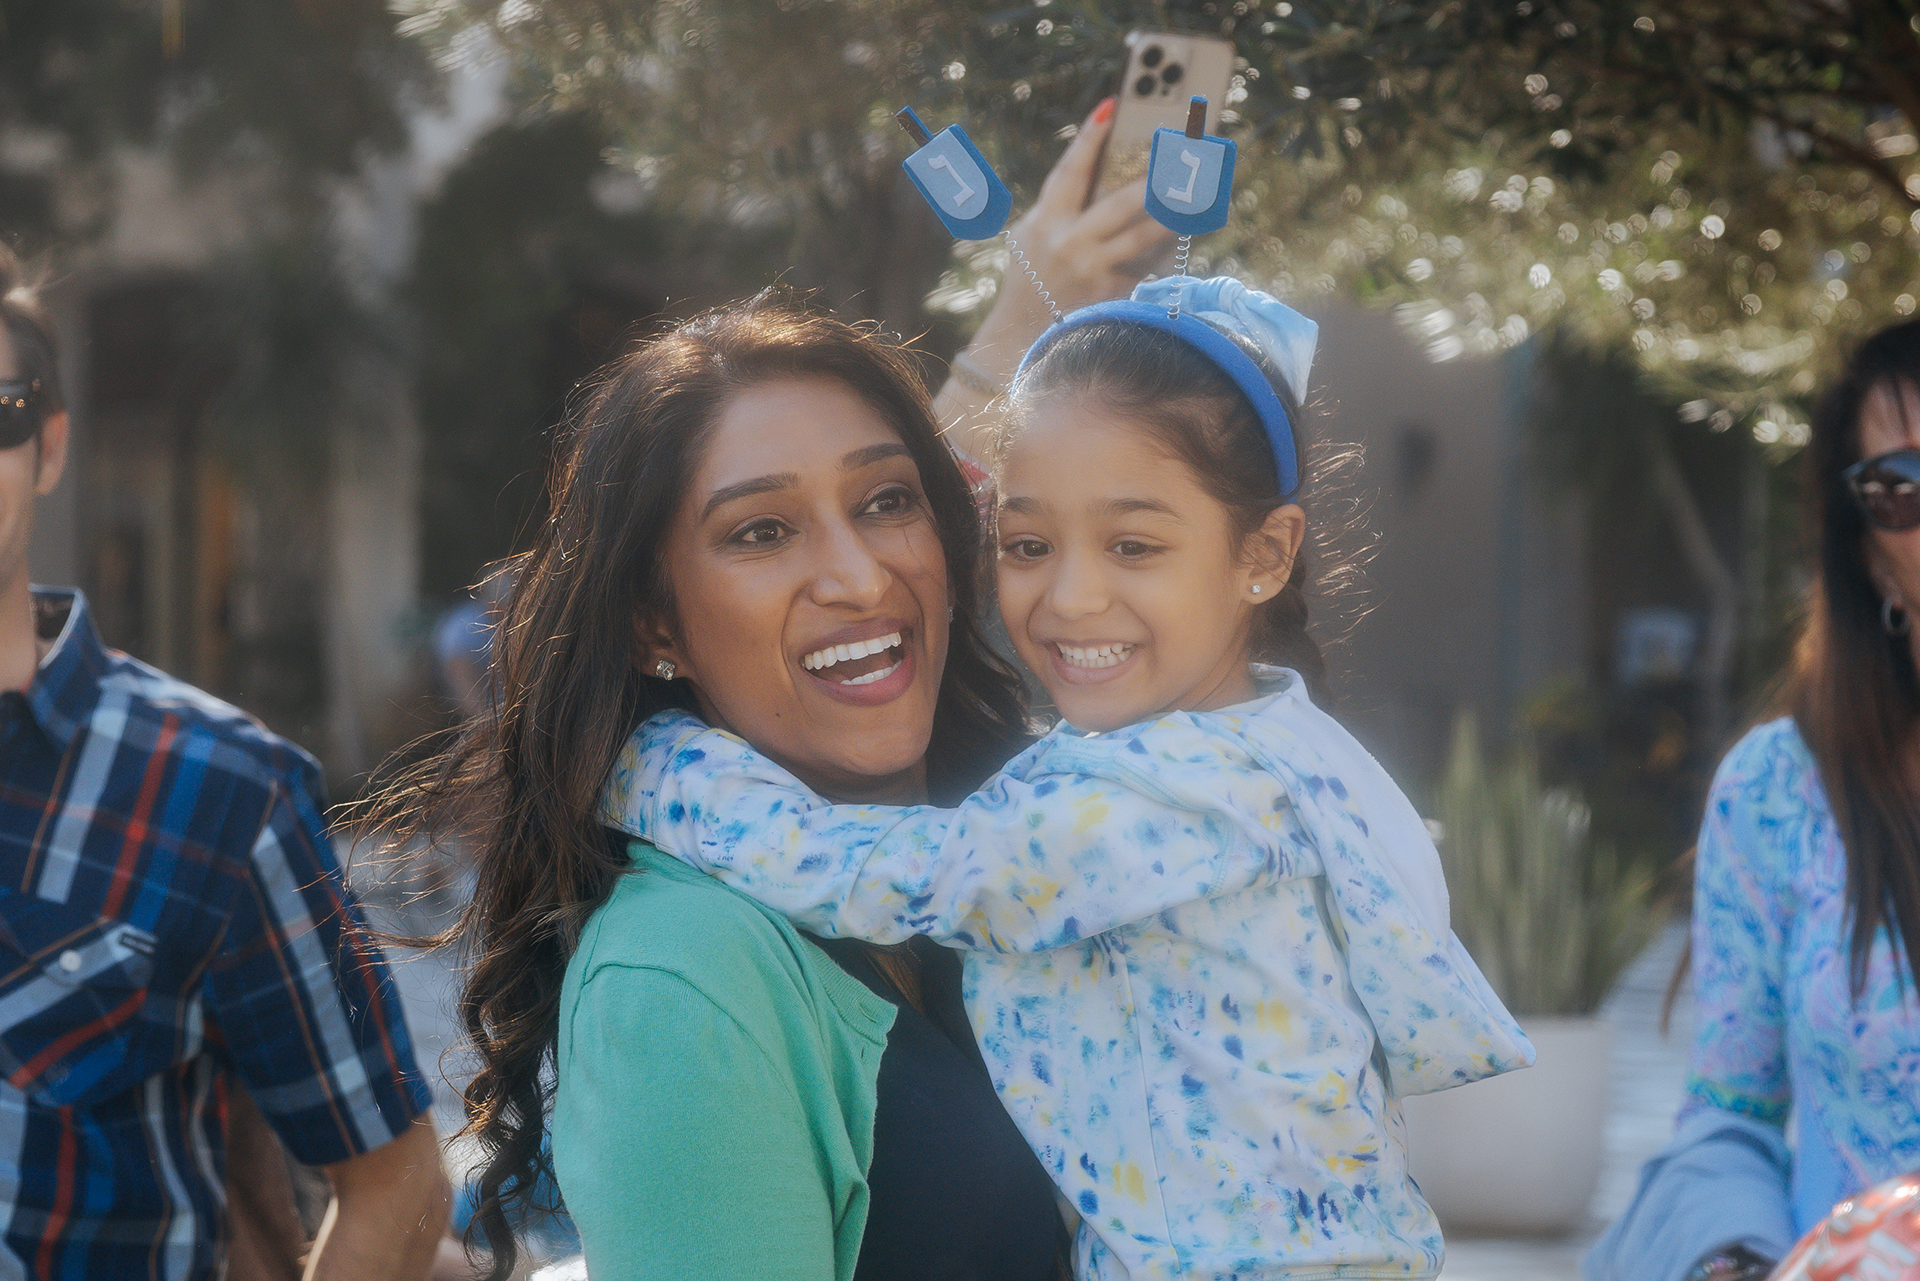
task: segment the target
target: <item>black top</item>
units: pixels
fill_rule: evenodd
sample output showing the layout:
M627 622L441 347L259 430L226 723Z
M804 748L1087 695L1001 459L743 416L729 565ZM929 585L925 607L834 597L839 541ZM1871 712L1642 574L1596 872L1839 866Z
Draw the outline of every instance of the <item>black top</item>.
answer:
M1051 1281L1064 1275L1067 1240L1052 1182L999 1102L965 1016L960 995L960 959L955 953L919 939L911 947L920 961L923 1014L912 1006L872 962L868 946L852 940L815 940L844 970L897 1008L877 1080L873 1160L868 1175L870 1206L853 1281Z

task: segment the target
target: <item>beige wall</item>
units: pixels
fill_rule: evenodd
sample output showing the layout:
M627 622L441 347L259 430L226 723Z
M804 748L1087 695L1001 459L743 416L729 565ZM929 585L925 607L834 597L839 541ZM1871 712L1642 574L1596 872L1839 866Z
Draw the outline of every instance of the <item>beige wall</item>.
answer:
M1329 657L1341 679L1343 716L1388 768L1417 787L1434 769L1456 708L1473 707L1486 727L1498 734L1525 697L1558 676L1579 674L1585 666L1584 563L1581 514L1565 501L1542 501L1524 455L1529 365L1524 351L1488 358L1430 363L1388 313L1341 304L1317 310L1322 328L1313 399L1320 431L1329 439L1359 441L1367 451L1360 484L1371 493L1363 524L1378 544L1361 600L1368 611ZM1430 466L1419 473L1417 432L1430 444ZM1331 622L1344 606L1330 601L1317 610Z

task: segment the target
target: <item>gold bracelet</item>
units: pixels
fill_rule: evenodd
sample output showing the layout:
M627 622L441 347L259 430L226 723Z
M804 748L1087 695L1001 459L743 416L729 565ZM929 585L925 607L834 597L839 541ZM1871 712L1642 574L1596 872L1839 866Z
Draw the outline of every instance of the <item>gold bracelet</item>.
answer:
M950 363L950 374L973 392L991 399L1005 393L1006 385L992 378L980 366L969 349L963 349L954 355Z

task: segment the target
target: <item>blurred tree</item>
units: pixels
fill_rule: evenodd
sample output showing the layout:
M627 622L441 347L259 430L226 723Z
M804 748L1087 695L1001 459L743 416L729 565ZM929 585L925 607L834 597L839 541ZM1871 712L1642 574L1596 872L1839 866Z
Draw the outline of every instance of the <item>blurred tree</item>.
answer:
M1568 337L1548 381L1606 391L1583 412L1536 415L1561 475L1628 475L1667 521L1709 607L1701 670L1705 737L1728 727L1743 616L1751 650L1765 559L1715 540L1679 457L1732 454L1747 533L1771 526L1768 470L1805 438L1808 400L1846 339L1914 310L1920 290L1920 4L1915 0L1447 0L1426 6L1391 0L621 0L400 0L410 30L459 58L497 41L515 61L530 101L603 115L627 163L665 208L785 228L799 278L905 328L914 322L902 287L921 288L939 236L897 177L904 145L888 116L909 99L933 122L962 116L1022 197L1033 192L1065 133L1115 84L1133 27L1215 30L1236 42L1240 64L1220 120L1241 143L1236 223L1204 245L1195 265L1240 271L1296 299L1340 291L1396 310L1436 361L1513 347L1546 328ZM965 247L927 301L933 313L969 314L990 298L1003 258L989 245ZM1738 426L1739 448L1714 451L1703 440ZM1631 352L1626 368L1579 352Z
M269 174L284 211L260 209L261 218L311 215L324 198L327 181L354 174L370 151L390 150L406 142L401 106L408 94L431 95L435 81L416 43L400 38L382 0L137 0L0 0L0 132L8 141L0 160L0 226L34 243L70 243L99 230L112 207L112 156L117 147L166 147L190 178L222 165L244 166L257 178Z
M1796 443L1817 372L1838 338L1914 308L1920 289L1920 173L1913 161L1920 104L1920 9L1913 0L1741 0L1452 0L1425 6L1394 0L1211 0L1205 3L1050 0L1021 5L972 0L405 0L409 31L435 34L457 57L484 26L512 52L535 99L604 113L660 201L714 215L785 224L803 275L880 298L909 242L902 204L891 110L910 98L936 119L962 113L1017 187L1031 191L1054 151L1051 134L1073 125L1118 76L1124 32L1139 25L1216 30L1236 41L1242 64L1222 120L1241 141L1240 219L1208 247L1296 296L1341 289L1399 305L1436 358L1512 346L1545 325L1564 324L1599 344L1629 343L1642 367L1717 428L1744 420L1763 443ZM962 308L982 299L963 274L942 297Z

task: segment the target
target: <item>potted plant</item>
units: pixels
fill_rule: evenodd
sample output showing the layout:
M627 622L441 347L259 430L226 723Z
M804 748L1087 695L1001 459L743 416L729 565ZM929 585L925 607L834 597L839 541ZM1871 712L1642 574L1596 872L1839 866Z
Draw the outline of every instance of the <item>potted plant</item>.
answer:
M1568 1230L1582 1219L1598 1178L1611 1082L1609 1028L1595 1016L1602 999L1654 931L1653 876L1633 868L1591 835L1591 812L1575 790L1543 787L1532 746L1523 741L1501 763L1489 764L1470 713L1458 718L1438 798L1438 843L1449 884L1453 927L1490 982L1532 1039L1538 1055L1535 1067L1453 1090L1404 1100L1413 1174L1446 1229L1544 1234Z

